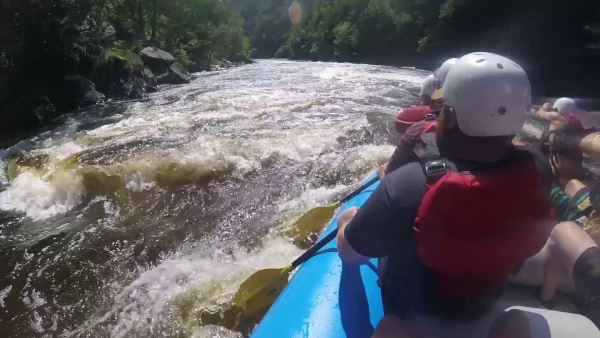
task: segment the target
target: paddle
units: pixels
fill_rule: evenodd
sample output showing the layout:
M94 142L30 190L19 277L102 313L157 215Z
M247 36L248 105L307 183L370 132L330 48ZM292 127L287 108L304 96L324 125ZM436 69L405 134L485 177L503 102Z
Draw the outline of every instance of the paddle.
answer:
M358 189L337 203L327 206L316 207L307 212L295 222L291 226L289 231L285 233L295 240L293 241L298 245L304 244L306 238L307 238L312 234L320 232L328 221L332 218L336 209L343 203L354 197L379 179L378 177L375 177L364 184Z
M256 272L240 285L239 290L234 297L234 304L241 309L247 314L253 314L270 306L287 284L289 275L294 269L315 255L314 254L333 239L337 236L338 229L337 228L330 233L286 267L278 269L266 269ZM352 198L364 190L380 178L375 177L363 185L358 189L336 204L336 208L342 203Z
M289 275L294 269L309 259L319 250L337 236L337 228L286 267L278 269L267 269L261 270L255 273L242 283L239 290L234 297L234 304L241 308L247 314L255 313L270 306L287 284Z

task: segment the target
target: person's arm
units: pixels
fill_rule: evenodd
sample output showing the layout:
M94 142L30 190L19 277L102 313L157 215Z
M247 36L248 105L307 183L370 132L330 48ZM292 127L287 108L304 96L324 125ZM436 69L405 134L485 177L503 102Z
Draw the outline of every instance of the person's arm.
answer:
M563 116L557 112L552 110L552 106L547 102L545 102L536 113L535 116L540 119L545 121L550 122L557 120L564 119L564 116Z
M536 114L537 117L542 120L549 122L566 120L566 118L562 115L557 112L553 111L549 111L539 110Z
M341 257L345 262L354 263L362 263L369 257L383 257L389 254L398 239L409 235L412 229L418 206L423 195L425 186L425 178L421 167L417 162L402 167L388 175L367 200L359 210L351 209L345 212L338 220L339 230L337 238L337 245Z
M391 157L385 168L384 173L381 178L408 163L419 161L413 150L403 143L401 142L397 147Z

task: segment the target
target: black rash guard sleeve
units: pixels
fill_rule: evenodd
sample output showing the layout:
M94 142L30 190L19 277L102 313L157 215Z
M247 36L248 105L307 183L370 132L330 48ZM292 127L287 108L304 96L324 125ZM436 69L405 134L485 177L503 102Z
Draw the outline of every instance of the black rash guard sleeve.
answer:
M369 257L383 257L388 255L412 235L412 227L422 198L424 194L426 180L422 169L419 163L410 163L399 168L388 175L362 206L346 228L344 234L350 246L360 254Z

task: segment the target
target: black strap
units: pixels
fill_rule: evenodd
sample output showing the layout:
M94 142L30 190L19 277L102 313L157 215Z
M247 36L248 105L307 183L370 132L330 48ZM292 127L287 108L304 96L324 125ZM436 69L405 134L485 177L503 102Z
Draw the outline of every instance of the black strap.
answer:
M426 178L427 184L432 184L436 182L447 173L450 167L448 161L442 158L437 147L433 143L429 142L425 142L420 152L415 151L415 154L419 160L421 167Z

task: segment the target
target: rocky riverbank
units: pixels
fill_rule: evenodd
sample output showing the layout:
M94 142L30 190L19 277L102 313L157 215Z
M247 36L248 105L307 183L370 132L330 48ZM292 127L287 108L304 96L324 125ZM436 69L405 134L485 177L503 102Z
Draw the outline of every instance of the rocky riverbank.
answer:
M37 1L8 1L0 1L0 145L7 145L54 123L55 119L62 114L112 99L140 99L164 84L183 84L191 81L190 73L234 64L226 60L241 63L250 62L250 48L237 15L218 0L207 0L190 5L168 1L160 4L138 1L79 1L59 0Z

